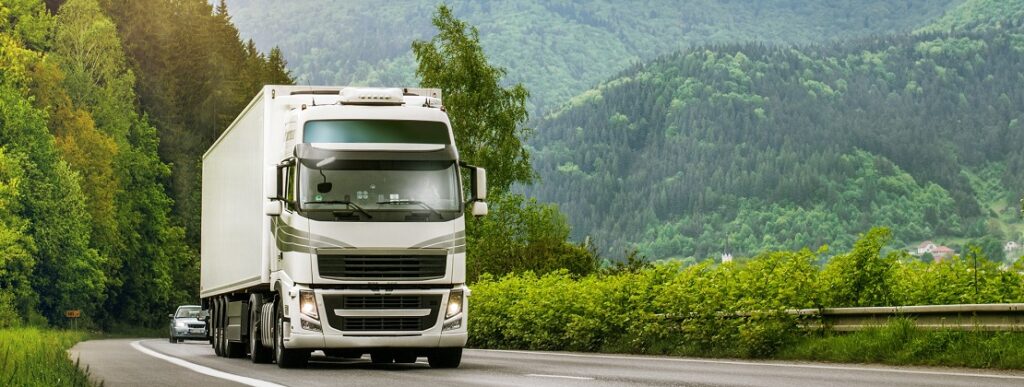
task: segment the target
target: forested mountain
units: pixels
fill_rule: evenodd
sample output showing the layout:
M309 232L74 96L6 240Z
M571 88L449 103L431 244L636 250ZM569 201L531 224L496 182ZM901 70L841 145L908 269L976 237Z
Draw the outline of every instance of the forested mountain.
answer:
M1024 18L1024 1L1018 0L964 0L945 13L937 20L920 29L923 32L939 32L992 29L1012 26L1014 21Z
M753 44L700 47L637 66L579 96L540 122L534 141L534 161L542 182L526 189L543 200L557 201L570 218L577 236L589 235L615 253L633 245L653 258L717 255L727 249L744 255L765 249L811 247L832 244L847 248L855 235L874 225L892 226L897 242L907 243L937 236L1019 238L1018 216L1015 203L1024 191L1024 111L1024 39L1019 22L1006 22L1002 29L881 37L830 45L789 48Z
M199 179L182 171L195 170L200 153L236 114L261 83L290 82L279 54L264 55L241 42L224 12L216 12L204 0L135 2L111 0L72 0L66 1L6 0L0 3L0 136L0 327L19 322L64 324L64 310L81 310L85 326L110 328L118 325L153 326L177 303L197 301L198 251L189 245L185 230L198 234L197 208L183 208L175 217L173 192L186 204L198 187L189 183Z
M802 0L706 0L562 1L508 0L468 1L447 1L458 17L477 27L488 57L496 64L509 69L508 82L522 82L532 93L531 101L535 110L546 110L632 64L695 45L750 41L802 44L901 31L912 31L942 14L956 0L879 0L827 2ZM271 0L228 0L232 17L245 37L251 37L263 51L279 45L300 83L326 84L405 85L415 83L410 41L427 39L433 34L429 17L440 0L420 0L379 2L299 0L283 3Z

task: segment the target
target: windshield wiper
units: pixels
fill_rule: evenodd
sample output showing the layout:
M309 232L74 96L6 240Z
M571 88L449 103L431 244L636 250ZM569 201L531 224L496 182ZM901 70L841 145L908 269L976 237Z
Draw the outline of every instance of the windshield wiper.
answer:
M314 204L342 204L359 212L366 216L367 218L372 219L373 217L360 206L350 201L344 200L329 200L325 201L314 201L304 202L303 205ZM311 211L336 211L333 209L308 209Z
M406 199L397 199L399 200L379 201L376 203L379 205L389 204L396 205L418 205L429 210L432 213L436 215L441 219L444 220L444 216L439 212L432 207L422 201Z

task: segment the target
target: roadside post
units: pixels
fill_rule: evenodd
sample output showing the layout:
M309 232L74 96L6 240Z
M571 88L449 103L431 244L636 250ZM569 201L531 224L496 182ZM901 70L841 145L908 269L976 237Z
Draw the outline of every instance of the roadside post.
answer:
M76 309L74 310L69 310L65 311L65 317L70 319L71 323L72 329L77 329L77 320L81 315L81 311Z

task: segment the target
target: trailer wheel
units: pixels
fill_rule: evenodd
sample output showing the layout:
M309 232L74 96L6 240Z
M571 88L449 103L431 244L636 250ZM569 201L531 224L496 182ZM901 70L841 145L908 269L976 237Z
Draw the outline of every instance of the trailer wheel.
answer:
M227 317L226 313L227 311L227 301L225 297L221 297L219 301L219 306L218 310L219 322L218 324L221 350L221 356L226 358L230 357L229 346L229 342L226 335Z
M220 306L220 298L214 298L211 302L212 307L211 314L211 320L212 326L210 327L212 334L212 341L215 354L219 357L223 357L222 340L221 342L222 332L220 326L221 321L220 314L221 309Z
M274 351L275 359L279 368L302 368L306 366L310 355L310 351L298 349L286 349L284 346L283 336L284 328L284 319L281 301L278 301L275 314L276 322L274 332L274 341L275 339Z
M249 351L252 363L269 363L273 361L274 354L272 349L265 347L262 343L261 337L262 333L260 330L262 298L260 295L253 295L250 299L250 308L249 347Z
M461 364L462 348L439 348L428 356L428 362L431 368L456 368Z

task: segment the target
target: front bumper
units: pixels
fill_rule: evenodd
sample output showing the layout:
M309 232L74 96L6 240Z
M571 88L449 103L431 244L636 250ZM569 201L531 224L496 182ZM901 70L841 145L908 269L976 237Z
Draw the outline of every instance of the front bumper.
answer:
M326 335L321 333L305 332L300 333L293 330L291 337L285 343L285 347L290 348L326 349L343 348L349 349L368 348L428 348L451 347L465 347L468 337L467 332L435 334L426 334L415 336L358 336Z
M207 338L207 334L205 328L200 332L195 332L188 328L174 328L173 330L172 337L178 339L189 339L204 340Z
M467 322L469 309L469 293L467 288L463 287L464 295L461 313L445 320L445 309L452 288L395 290L387 292L388 295L440 296L440 303L435 322L423 330L397 331L339 331L339 326L330 324L327 313L336 313L335 309L328 310L325 306L324 297L380 295L380 293L364 290L334 290L316 289L315 293L320 315L321 332L302 328L301 320L310 318L297 314L298 305L291 306L290 321L285 324L285 347L291 349L348 349L371 348L422 348L464 347L468 340ZM446 331L443 327L457 326ZM365 312L374 313L370 308ZM457 325L452 322L462 322ZM398 311L388 310L393 313Z

